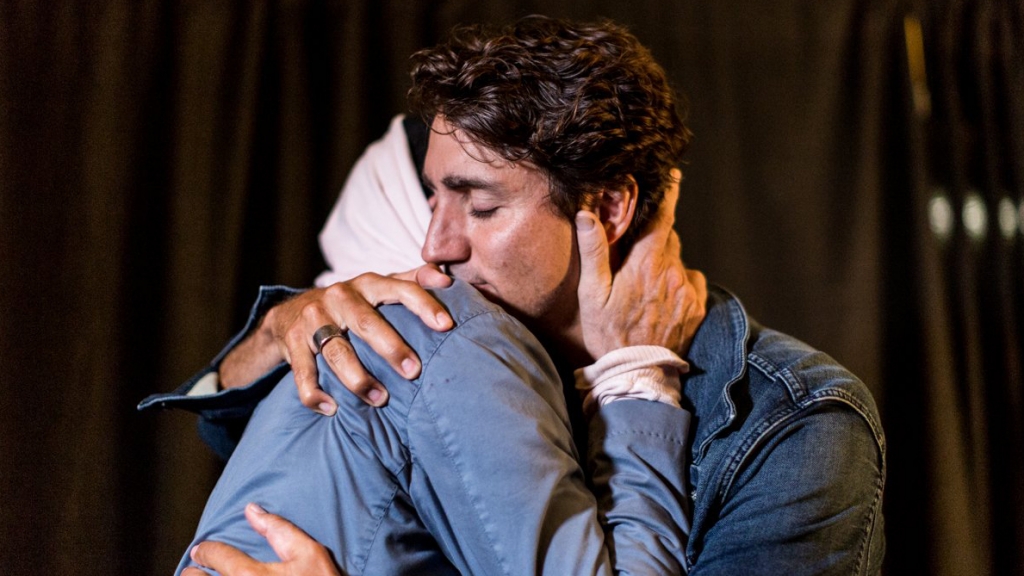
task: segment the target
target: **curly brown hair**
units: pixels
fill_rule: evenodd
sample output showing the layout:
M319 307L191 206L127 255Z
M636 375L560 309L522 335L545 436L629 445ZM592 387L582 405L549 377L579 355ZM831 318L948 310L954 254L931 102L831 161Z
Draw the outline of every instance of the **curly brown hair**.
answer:
M678 165L692 135L677 109L682 108L662 68L628 30L609 21L579 24L533 15L498 30L477 26L457 27L441 45L414 53L409 101L412 111L429 124L434 116L442 114L450 125L512 162L527 161L542 170L550 179L553 204L570 220L588 196L603 189L624 186L631 174L638 184L638 201L634 220L623 240L632 241L655 212L670 178L670 170Z

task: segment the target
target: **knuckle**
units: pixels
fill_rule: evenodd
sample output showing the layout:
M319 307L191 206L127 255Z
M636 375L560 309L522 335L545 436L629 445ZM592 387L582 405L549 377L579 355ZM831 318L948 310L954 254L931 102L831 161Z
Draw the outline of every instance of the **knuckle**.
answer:
M604 251L606 244L603 240L603 236L596 233L586 235L589 239L586 241L582 241L579 243L580 249L591 255L597 255Z
M385 339L377 345L375 351L381 356L392 361L400 360L400 359L407 354L404 346L399 340L399 342L389 339Z
M361 292L367 288L367 285L371 284L383 278L381 275L373 272L365 272L356 276L347 282L350 288Z
M305 320L312 323L316 322L322 315L319 303L315 302L311 302L303 305L299 315Z
M307 335L299 330L293 330L288 331L283 335L283 339L285 346L291 354L304 350L310 350L311 340L307 340Z
M418 286L429 280L432 274L432 269L426 265L424 265L413 269L411 276L411 280ZM409 278L406 276L402 278Z
M353 351L346 345L336 338L327 344L322 351L322 353L330 364L338 366L343 365L351 361L354 355Z
M353 281L348 281L336 283L327 288L325 294L325 301L336 303L343 305L352 299L352 293L357 290L352 284Z
M318 395L319 389L312 386L299 386L298 393L301 403L306 406L312 406L317 404L318 400Z
M354 319L354 323L350 326L358 333L363 334L374 331L378 326L379 318L373 310L360 312Z
M670 253L678 254L681 250L681 241L678 235L674 229L673 229L668 240L669 248Z
M361 371L357 373L354 373L345 379L345 386L352 392L358 395L363 395L369 392L373 388L374 380L366 373Z
M667 269L665 274L666 280L669 286L670 290L674 292L688 288L688 285L685 275L681 271L674 267Z
M688 279L697 287L699 291L706 292L707 280L704 274L698 271L694 271L692 274L688 273Z

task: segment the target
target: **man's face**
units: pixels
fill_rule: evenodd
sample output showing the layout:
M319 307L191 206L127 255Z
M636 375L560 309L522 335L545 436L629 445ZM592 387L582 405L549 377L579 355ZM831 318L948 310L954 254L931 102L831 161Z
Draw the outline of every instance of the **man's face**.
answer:
M424 180L434 192L434 210L422 252L424 261L446 266L453 276L472 284L490 299L498 302L530 327L551 334L569 329L577 320L578 305L576 297L579 269L573 228L569 220L558 212L549 198L550 188L547 177L534 167L523 163L511 164L487 148L474 143L461 131L453 131L440 115L434 121L424 166Z

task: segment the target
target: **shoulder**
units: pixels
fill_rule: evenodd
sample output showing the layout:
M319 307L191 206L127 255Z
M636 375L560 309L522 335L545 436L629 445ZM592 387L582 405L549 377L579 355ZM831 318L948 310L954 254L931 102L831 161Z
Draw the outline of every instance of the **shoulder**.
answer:
M758 325L752 321L751 336L746 357L747 377L737 387L750 395L749 407L736 416L742 442L734 447L734 455L749 463L767 457L773 450L784 456L808 475L817 468L826 467L820 474L852 473L851 466L869 462L879 475L884 468L885 439L876 403L864 382L830 356L793 337ZM876 475L863 477L873 488Z
M449 312L455 327L443 332L435 331L424 323L415 313L400 304L387 304L379 307L378 311L419 358L422 365L420 376L411 381L395 371L382 356L357 334L350 332L350 339L355 352L365 369L389 390L389 411L403 414L408 412L414 399L431 377L436 359L452 354L438 354L442 351L451 350L468 337L486 338L499 343L501 333L523 341L528 334L516 321L499 307L485 299L476 289L457 279L449 288L428 290ZM475 356L466 354L464 361L471 365ZM338 379L328 371L322 378ZM335 386L340 389L340 382Z
M843 563L877 560L878 543L874 534L881 521L879 505L885 474L885 442L876 405L864 383L830 356L793 337L759 325L748 316L735 296L716 289L709 310L710 325L701 327L693 346L706 355L696 364L698 374L685 384L697 423L691 453L690 483L694 502L694 520L689 555L711 565L744 555L759 563L780 561L787 543L806 539L846 543L850 550L870 550L869 558L844 558ZM812 546L812 557L798 559L809 567L820 550ZM806 532L811 525L817 526L813 534Z
M505 387L512 385L543 386L560 390L560 381L550 357L535 336L520 322L498 305L488 300L475 289L461 281L457 281L449 288L434 293L447 308L455 321L455 327L447 333L431 355L422 357L424 365L423 374L424 386L443 381L448 391L456 390L468 383L486 379L490 388L501 381Z
M775 397L782 404L791 406L795 409L811 408L818 404L839 404L847 406L861 416L879 442L883 441L882 427L874 399L863 381L830 356L793 337L759 325L751 320L752 327L747 360L752 380L763 379L771 385L764 391L766 402Z
M865 384L831 357L795 338L761 326L747 315L738 298L716 287L711 294L707 316L691 346L692 372L684 384L684 393L692 411L695 424L691 457L703 485L722 498L741 471L769 452L768 447L780 443L783 449L769 451L775 455L790 454L785 458L800 460L789 464L803 467L815 465L810 456L823 445L842 452L844 445L865 451L880 468L884 461L885 441L876 405Z
M528 329L498 305L488 300L468 283L457 280L450 287L430 291L445 307L454 321L454 327L446 332L437 332L424 325L414 313L399 305L382 306L380 311L419 356L424 367L416 383L421 391L438 382L445 382L446 394L451 394L483 378L491 383L511 380L521 384L560 388L560 380L547 352ZM372 372L391 372L386 364L362 344L357 349L361 357L370 356Z
M454 327L447 332L437 332L428 327L413 313L402 305L392 304L381 306L380 312L421 358L426 367L432 355L440 346L452 346L456 341L468 338L486 341L495 345L512 345L529 344L536 339L525 327L498 305L486 299L480 292L461 280L456 280L447 288L428 290L445 308L453 319Z
M475 443L490 434L510 435L517 426L527 425L536 432L540 429L568 431L569 426L561 380L552 360L535 336L521 323L496 304L489 301L468 284L457 281L452 287L434 293L451 314L456 326L447 332L429 334L431 347L417 346L423 366L414 398L410 400L407 426L411 449L423 448L423 443L437 441L448 447L466 444L455 440L462 434L472 434ZM421 336L417 328L414 338Z
M691 347L691 364L697 369L684 385L684 391L699 423L695 441L706 444L698 448L701 452L707 449L706 443L723 436L725 431L739 432L775 428L784 421L799 418L824 404L850 410L861 417L882 448L884 439L876 405L866 385L857 377L830 356L793 337L762 326L749 317L738 299L723 289L716 287L711 291L707 316Z

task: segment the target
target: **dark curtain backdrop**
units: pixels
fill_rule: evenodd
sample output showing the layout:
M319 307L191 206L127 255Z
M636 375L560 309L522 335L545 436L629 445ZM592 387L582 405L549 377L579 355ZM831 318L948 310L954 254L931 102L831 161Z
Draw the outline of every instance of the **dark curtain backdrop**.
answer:
M1024 574L1024 377L1022 371L1024 316L1024 9L1018 1L742 0L711 2L549 0L544 2L282 1L0 1L0 562L3 574L167 574L189 540L220 466L197 438L194 418L178 413L136 415L133 405L148 393L171 389L207 362L242 322L260 283L307 285L322 266L315 237L354 159L403 107L408 55L458 22L507 21L534 11L578 18L607 16L627 24L652 50L689 101L695 139L686 167L679 223L686 261L741 295L754 316L828 351L867 380L880 404L888 433L887 574Z

